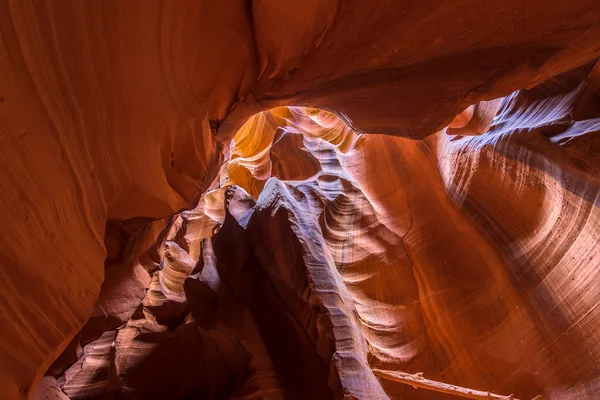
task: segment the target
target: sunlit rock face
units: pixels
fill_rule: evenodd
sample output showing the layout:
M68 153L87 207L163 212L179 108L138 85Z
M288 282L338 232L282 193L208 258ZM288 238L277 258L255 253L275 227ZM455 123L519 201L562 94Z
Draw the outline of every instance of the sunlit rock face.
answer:
M597 65L592 63L568 72L538 86L470 107L441 132L419 141L386 135L359 135L331 112L287 106L254 115L233 137L218 177L219 186L202 196L197 207L171 218L153 250L137 259L157 259L144 263L149 278L133 280L147 291L142 299L110 308L110 292L104 288L97 305L105 304L106 319L128 320L100 330L94 316L85 327L80 358L64 372L45 378L72 400L110 396L129 398L278 398L437 399L514 394L514 398L593 399L600 396L598 288L600 228L597 135L600 124ZM133 293L124 279L122 299ZM108 274L105 286L115 285ZM95 327L96 337L84 334ZM410 380L396 379L400 372Z
M0 256L0 398L13 399L35 396L166 398L280 397L301 398L439 398L444 394L403 384L386 371L424 374L422 385L454 384L495 393L556 398L597 398L597 243L599 68L592 65L600 55L600 4L595 0L548 2L407 2L238 0L151 2L0 2L0 187L1 245Z

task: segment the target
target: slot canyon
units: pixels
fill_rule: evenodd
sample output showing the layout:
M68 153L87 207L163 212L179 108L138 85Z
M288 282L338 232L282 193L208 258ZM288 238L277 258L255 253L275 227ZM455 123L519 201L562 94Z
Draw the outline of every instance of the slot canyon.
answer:
M164 399L301 400L600 399L600 2L596 0L126 0L0 0L0 399Z

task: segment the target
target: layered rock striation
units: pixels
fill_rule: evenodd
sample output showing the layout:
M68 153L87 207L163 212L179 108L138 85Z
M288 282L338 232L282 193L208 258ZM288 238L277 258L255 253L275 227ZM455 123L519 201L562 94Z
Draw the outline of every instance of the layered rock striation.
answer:
M436 382L521 398L597 398L599 389L598 312L598 169L600 8L595 0L554 3L505 1L482 7L479 2L343 2L324 0L302 2L228 0L161 2L0 2L0 113L2 246L0 276L0 394L7 399L31 397L107 398L443 398L450 395L397 382L398 372Z
M515 398L596 398L600 364L594 353L598 321L595 312L600 295L594 283L597 278L598 203L599 183L594 174L595 134L598 128L597 64L588 64L533 88L475 106L462 113L445 129L421 141L391 136L358 134L332 113L288 106L255 115L233 137L229 160L220 168L219 187L202 196L196 208L174 217L156 250L163 258L131 320L84 346L84 355L58 379L58 385L72 400L107 394L129 397L286 398L432 399L514 394ZM91 357L102 351L102 363Z

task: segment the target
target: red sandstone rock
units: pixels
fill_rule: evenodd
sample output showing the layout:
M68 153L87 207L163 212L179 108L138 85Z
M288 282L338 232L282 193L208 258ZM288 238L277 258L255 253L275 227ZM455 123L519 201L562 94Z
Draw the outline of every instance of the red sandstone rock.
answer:
M598 168L599 68L593 64L600 54L600 7L595 0L560 2L420 2L252 1L156 2L0 2L0 175L2 228L0 286L0 398L31 397L44 373L61 374L83 344L83 356L55 382L45 377L40 388L82 399L94 395L151 396L280 397L439 398L440 394L376 379L371 368L424 373L427 378L470 388L527 397L598 398L598 313ZM330 113L293 107L276 109L254 119L236 135L237 130L255 112L278 106L312 106L336 112L354 131ZM212 235L215 249L208 274L203 250ZM48 369L71 341L64 358Z

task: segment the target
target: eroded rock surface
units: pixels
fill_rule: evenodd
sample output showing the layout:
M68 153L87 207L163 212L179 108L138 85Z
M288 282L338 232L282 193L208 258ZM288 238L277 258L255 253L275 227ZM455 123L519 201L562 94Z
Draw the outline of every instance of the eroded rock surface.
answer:
M517 398L592 399L599 395L600 360L595 355L599 318L595 312L600 296L595 284L599 274L597 244L600 234L595 149L599 115L595 64L589 64L559 76L539 86L470 108L460 115L445 129L421 141L385 135L359 135L332 113L304 108L280 108L254 116L233 138L230 156L218 175L219 187L202 196L196 208L173 217L156 249L162 260L154 270L148 291L130 320L84 347L84 355L57 382L70 399L109 394L125 397L274 398L443 399L469 394L513 395Z
M203 1L62 2L0 2L0 173L2 229L0 263L0 398L30 397L46 373L38 394L86 398L102 396L182 398L280 398L440 398L441 394L376 377L372 369L424 373L425 378L518 397L593 398L599 397L598 301L598 152L599 104L600 6L596 0L561 2L425 2L313 0L299 3L276 0Z

